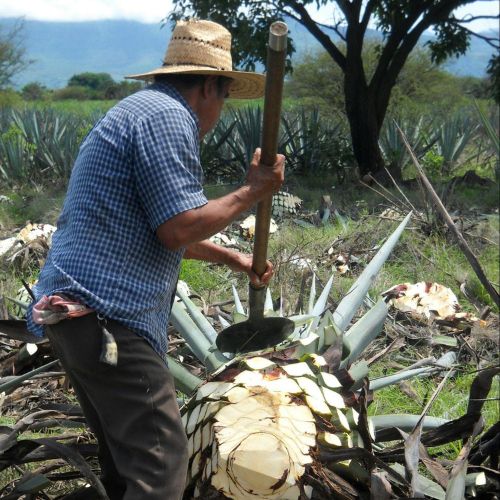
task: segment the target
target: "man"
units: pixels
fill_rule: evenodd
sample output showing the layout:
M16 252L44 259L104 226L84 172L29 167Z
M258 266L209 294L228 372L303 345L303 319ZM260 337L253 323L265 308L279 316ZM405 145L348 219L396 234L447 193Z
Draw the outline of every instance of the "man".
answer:
M202 172L199 160L199 140L217 123L226 96L254 98L263 95L263 75L233 71L230 54L231 34L220 25L207 21L189 21L176 24L162 68L131 78L156 79L153 84L118 103L95 126L83 142L71 176L67 195L50 252L35 291L38 302L28 316L29 327L35 333L46 333L69 376L88 422L98 440L102 479L109 498L131 500L179 499L182 495L187 469L186 437L181 423L172 380L165 363L167 325L182 257L224 263L234 270L247 273L253 282L267 282L273 272L270 263L263 277L256 276L251 269L251 257L213 244L206 240L262 198L279 189L283 180L284 158L279 156L274 166L259 165L260 151L255 151L245 185L223 197L208 202L202 190Z

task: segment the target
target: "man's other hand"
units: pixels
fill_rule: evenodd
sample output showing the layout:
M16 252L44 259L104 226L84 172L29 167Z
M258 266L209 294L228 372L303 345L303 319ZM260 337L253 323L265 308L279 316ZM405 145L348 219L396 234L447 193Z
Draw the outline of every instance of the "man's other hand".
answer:
M260 278L252 269L252 262L253 258L252 254L245 254L238 252L233 253L231 262L226 263L231 270L238 272L245 272L249 277L251 283L256 286L267 285L274 273L273 266L270 261L265 262L267 265L264 273Z
M257 148L254 153L246 179L247 185L256 193L256 197L259 199L272 194L278 192L284 180L284 175L285 159L284 155L278 154L274 165L270 166L260 163L261 149Z

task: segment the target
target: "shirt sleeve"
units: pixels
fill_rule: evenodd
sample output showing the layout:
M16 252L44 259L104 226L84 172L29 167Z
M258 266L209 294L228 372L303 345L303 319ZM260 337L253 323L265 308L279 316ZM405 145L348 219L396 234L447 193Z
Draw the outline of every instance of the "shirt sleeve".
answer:
M193 119L185 109L169 108L156 113L146 119L140 119L136 126L133 160L138 192L152 229L156 230L163 222L180 213L206 204L207 200L203 192L203 174L199 158L199 148L198 131Z

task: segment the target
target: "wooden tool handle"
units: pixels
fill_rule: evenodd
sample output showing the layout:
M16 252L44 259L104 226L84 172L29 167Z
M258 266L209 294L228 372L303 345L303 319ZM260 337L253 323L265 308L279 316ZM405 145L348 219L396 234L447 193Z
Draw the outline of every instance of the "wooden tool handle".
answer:
M276 22L271 25L270 30L267 57L267 69L264 104L261 155L261 163L270 167L275 164L277 152L284 76L288 28L284 22ZM257 207L252 267L257 276L262 276L266 269L267 252L272 205L272 194L258 203Z

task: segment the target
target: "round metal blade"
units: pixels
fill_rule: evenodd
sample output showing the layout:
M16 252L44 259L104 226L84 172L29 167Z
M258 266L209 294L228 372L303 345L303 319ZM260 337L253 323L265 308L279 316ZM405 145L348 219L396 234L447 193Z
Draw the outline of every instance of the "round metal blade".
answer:
M219 333L216 339L216 344L221 352L235 353L245 353L262 350L276 345L280 343L288 337L294 330L295 326L294 322L286 318L276 317L270 318L254 319L232 325Z

